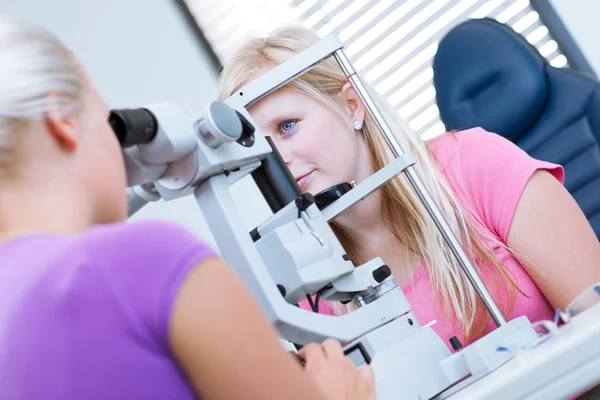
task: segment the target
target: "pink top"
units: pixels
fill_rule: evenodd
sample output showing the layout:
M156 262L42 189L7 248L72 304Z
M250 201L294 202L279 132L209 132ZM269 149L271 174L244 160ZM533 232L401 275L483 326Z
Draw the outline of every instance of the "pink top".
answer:
M439 167L451 186L457 194L485 225L496 239L506 244L510 225L518 203L528 181L534 172L540 169L547 170L562 183L564 182L564 171L561 166L533 159L507 139L479 128L441 136L432 143L432 149ZM554 310L535 283L520 263L506 250L490 242L498 259L508 271L521 292L517 291L513 311L505 316L508 321L524 314L532 322L543 319L554 319ZM432 300L432 289L429 279L422 279L428 275L423 263L421 264L410 283L405 284L402 288L422 326L432 321L437 321L432 327L441 337L450 348L449 339L456 335L464 346L482 336L475 337L470 341L465 340L461 332L460 326L450 323L446 324L443 312ZM487 286L501 308L503 296L490 285ZM332 307L323 302L319 307L324 313L333 314ZM490 317L483 334L490 332L495 326ZM483 280L487 282L486 275L480 271ZM306 302L300 305L308 310Z

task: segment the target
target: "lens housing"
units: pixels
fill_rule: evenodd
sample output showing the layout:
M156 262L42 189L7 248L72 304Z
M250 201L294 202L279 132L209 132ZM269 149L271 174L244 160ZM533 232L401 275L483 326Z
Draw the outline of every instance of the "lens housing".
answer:
M123 109L111 110L109 117L109 122L119 141L122 148L130 147L135 145L149 143L154 139L158 130L158 123L153 113L148 110L143 108L137 109Z

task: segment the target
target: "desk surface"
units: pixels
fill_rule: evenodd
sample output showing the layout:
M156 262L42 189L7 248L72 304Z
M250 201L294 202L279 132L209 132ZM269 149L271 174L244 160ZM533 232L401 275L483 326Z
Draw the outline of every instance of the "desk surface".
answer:
M487 400L524 399L536 400L572 398L578 394L600 383L600 303L576 316L567 324L561 327L555 336L538 347L520 351L514 358L491 373L452 395L446 398L451 400L466 399L483 399Z

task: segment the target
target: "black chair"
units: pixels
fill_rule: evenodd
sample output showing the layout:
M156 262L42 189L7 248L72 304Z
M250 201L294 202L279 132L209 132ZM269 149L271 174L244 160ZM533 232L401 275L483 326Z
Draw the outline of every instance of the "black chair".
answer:
M600 239L600 84L595 79L573 70L551 67L532 45L509 27L491 19L473 19L454 27L441 41L433 62L434 81L441 118L447 130L480 127L508 138L535 158L559 164L565 168L565 186L578 203Z

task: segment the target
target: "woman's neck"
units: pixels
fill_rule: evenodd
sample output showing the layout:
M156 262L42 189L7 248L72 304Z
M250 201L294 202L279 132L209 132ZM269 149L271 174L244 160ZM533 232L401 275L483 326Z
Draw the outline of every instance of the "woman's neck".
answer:
M0 192L0 242L5 242L20 236L35 233L75 234L84 230L90 225L90 221L86 218L89 214L85 208L84 202L77 198L77 191L63 187L59 188L55 186L49 190L43 190L41 185L11 185Z
M379 256L385 264L389 266L398 284L401 285L411 280L421 261L420 257L413 252L401 241L394 234L383 222L381 202L381 195L379 190L370 196L343 212L335 221L353 241L364 262Z

